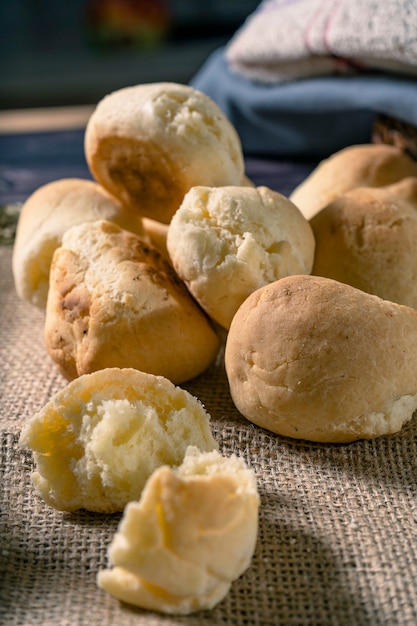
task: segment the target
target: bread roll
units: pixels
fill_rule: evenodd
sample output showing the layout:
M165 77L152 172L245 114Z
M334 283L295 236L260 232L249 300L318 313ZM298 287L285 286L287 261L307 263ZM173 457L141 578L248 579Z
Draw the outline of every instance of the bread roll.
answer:
M319 212L310 222L316 239L316 249L313 274L324 276L346 283L387 300L417 308L417 178L408 178L390 186L379 188L357 188L342 195Z
M168 230L168 225L149 218L143 218L142 220L144 231L145 237L155 246L165 259L170 260L169 255L167 251L166 242Z
M99 586L120 600L143 608L171 614L188 614L198 610L211 609L226 596L233 581L248 568L256 545L258 522L259 497L254 472L247 468L243 460L235 456L223 457L216 451L203 454L195 448L189 448L182 465L176 468L162 467L156 470L147 482L139 502L130 502L126 507L122 521L109 549L110 562L114 567L98 572L97 582Z
M218 188L194 187L186 195L169 226L167 238L167 248L174 267L193 295L212 319L228 330L235 312L248 295L261 286L289 274L308 273L312 270L315 243L310 225L297 208L284 196L266 187L243 187L228 186Z
M85 222L104 219L112 222L141 236L144 232L140 216L128 212L120 202L95 182L76 178L55 180L39 188L26 200L21 209L14 246L12 266L16 290L20 298L24 299L41 308L45 308L48 293L50 264L54 250L60 245L64 232L72 226Z
M163 82L138 85L121 89L108 95L99 102L88 122L85 135L85 155L93 176L108 190L142 215L161 222L168 223L180 204L185 194L192 186L199 185L216 186L241 183L244 175L244 164L241 144L236 131L217 105L206 95L190 86Z
M48 505L64 511L85 510L108 513L122 511L128 502L139 498L146 481L155 469L162 465L181 465L188 446L193 445L203 452L218 449L210 429L210 417L198 400L186 391L174 385L166 379L134 370L111 368L80 377L70 383L53 397L45 406L23 426L19 444L32 450L36 466L32 479L37 490Z
M215 359L219 346L219 339L210 321L191 296L172 268L156 249L141 238L106 221L99 221L74 227L65 233L61 246L54 253L50 276L50 286L45 319L45 342L48 353L63 375L70 380L77 376L108 367L129 367L164 376L178 384L201 374Z
M304 275L284 278L253 293L242 305L232 321L225 348L225 364L232 397L237 408L247 419L262 427L284 436L322 442L349 442L363 438L371 438L397 432L412 416L417 407L417 311L382 299L328 278Z
M379 187L392 184L405 178L417 176L417 163L405 152L396 146L380 144L365 144L350 146L339 151L322 161L304 181L294 189L290 196L290 200L296 204L306 218L310 219L323 208L345 192L358 187Z

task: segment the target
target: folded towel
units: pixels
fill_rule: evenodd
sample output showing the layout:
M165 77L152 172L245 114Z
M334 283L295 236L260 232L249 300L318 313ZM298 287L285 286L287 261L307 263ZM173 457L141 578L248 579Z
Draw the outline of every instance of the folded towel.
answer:
M327 76L301 79L283 83L267 84L250 80L232 71L225 57L225 48L219 48L208 59L191 81L193 86L208 94L219 105L235 126L240 136L244 151L248 154L285 157L322 158L348 145L370 142L376 116L383 114L417 126L417 81L408 77L380 72L345 76Z
M233 37L227 47L226 58L232 70L252 80L269 83L277 83L299 78L332 74L347 74L360 71L379 70L417 75L417 0L264 0Z

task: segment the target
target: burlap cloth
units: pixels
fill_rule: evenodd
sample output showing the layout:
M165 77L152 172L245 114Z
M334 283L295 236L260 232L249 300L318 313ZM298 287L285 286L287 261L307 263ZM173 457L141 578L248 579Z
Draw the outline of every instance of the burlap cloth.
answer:
M417 422L415 418L398 435L344 445L323 445L280 438L244 421L232 405L221 359L207 374L185 386L202 400L211 415L214 432L223 452L241 454L257 473L261 498L259 538L251 567L233 585L228 597L212 611L178 618L128 608L98 589L95 580L97 571L106 565L106 552L121 515L65 514L48 507L35 493L30 480L32 456L17 446L21 424L66 384L47 357L43 344L43 313L16 299L11 274L11 247L1 247L0 251L1 483L0 578L0 624L9 626L50 625L150 626L186 624L192 626L203 624L310 626L417 625Z

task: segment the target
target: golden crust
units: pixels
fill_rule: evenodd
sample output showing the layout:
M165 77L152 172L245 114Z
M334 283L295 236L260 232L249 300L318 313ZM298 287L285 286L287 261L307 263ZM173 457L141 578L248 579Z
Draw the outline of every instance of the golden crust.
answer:
M380 188L358 188L347 192L331 203L312 218L310 222L315 236L316 246L313 274L324 276L346 283L387 300L417 308L417 178L409 178L392 185Z
M163 223L149 218L143 218L142 221L145 235L150 241L161 253L163 257L169 261L170 260L166 245L167 235L169 225Z
M177 384L201 374L213 362L219 347L219 339L210 321L192 298L169 264L154 247L142 239L107 222L100 221L70 229L64 237L62 246L56 250L51 268L49 293L45 323L45 343L49 354L64 376L70 380L77 376L108 367L132 367L168 378Z
M398 431L417 407L417 313L414 309L386 301L334 280L313 276L297 276L282 279L255 292L241 306L232 323L226 343L225 362L232 397L239 411L249 420L276 433L291 437L326 442L347 442L362 438L370 438Z
M150 217L158 221L167 222L172 214L180 204L187 190L187 186L178 163L170 158L166 152L162 143L161 147L151 140L112 136L108 135L98 139L94 150L89 143L89 167L95 178L113 194L141 215Z
M208 96L189 86L172 83L150 83L124 88L110 94L100 101L88 122L85 135L85 155L93 176L108 190L139 214L164 223L168 223L180 204L184 195L191 186L202 184L211 186L240 183L244 176L244 162L240 141L235 129L216 104Z
M21 210L13 252L13 272L16 290L19 296L41 308L45 308L49 284L49 270L54 250L60 245L65 231L75 225L100 219L105 219L139 235L144 235L144 230L140 216L128 211L120 201L95 182L77 178L58 179L39 188L26 200Z
M417 176L417 162L410 157L406 152L395 146L380 144L364 144L350 146L335 153L320 163L313 171L291 194L290 198L298 207L306 218L310 219L324 207L345 192L358 187L380 187L392 184L405 178Z

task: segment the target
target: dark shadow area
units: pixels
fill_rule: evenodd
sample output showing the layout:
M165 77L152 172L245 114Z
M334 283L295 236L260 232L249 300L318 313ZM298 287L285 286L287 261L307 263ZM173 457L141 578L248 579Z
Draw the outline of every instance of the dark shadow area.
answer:
M167 80L187 83L213 50L227 41L258 4L258 0L196 2L192 0L74 0L70 2L57 2L53 0L3 0L0 4L0 55L2 60L0 72L0 109L6 109L85 104L95 103L110 91L132 84Z

